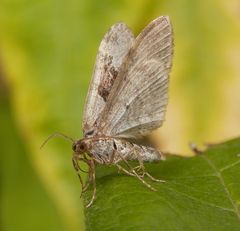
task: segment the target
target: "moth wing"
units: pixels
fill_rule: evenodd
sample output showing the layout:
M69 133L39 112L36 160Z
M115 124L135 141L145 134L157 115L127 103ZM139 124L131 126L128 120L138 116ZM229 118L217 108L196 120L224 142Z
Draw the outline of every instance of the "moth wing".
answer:
M118 23L113 25L105 35L99 47L95 65L94 72L88 92L87 99L85 105L83 117L83 130L84 136L89 136L94 134L96 129L95 126L95 122L99 116L105 106L108 97L111 91L114 82L119 72L119 69L133 42L134 38L133 34L127 26L123 23Z
M172 28L168 17L162 16L151 22L139 35L135 40L124 62L121 67L118 77L114 83L112 90L110 94L106 105L101 116L98 121L99 134L119 136L129 138L135 138L146 135L156 128L160 127L164 120L166 108L168 100L168 92L169 72L172 64L173 46L173 41Z

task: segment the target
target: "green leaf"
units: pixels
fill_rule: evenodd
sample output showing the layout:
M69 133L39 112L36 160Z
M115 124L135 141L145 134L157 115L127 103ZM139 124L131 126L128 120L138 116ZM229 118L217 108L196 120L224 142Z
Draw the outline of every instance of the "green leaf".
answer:
M87 224L88 230L139 230L162 230L166 231L185 230L204 230L219 231L223 230L240 231L240 138L221 144L216 145L210 148L201 155L189 158L175 157L171 157L160 163L145 164L148 170L153 176L167 181L164 183L150 182L157 190L157 192L150 191L138 179L122 174L118 174L116 168L102 167L97 168L97 197L94 203L90 208L86 209ZM92 192L88 192L86 197L89 201Z

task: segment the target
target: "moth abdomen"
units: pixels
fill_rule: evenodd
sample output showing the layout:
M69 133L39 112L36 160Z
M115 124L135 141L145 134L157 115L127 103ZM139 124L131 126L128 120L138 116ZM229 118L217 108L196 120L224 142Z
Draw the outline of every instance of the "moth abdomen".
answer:
M85 138L85 142L89 148L86 152L97 162L101 164L115 164L121 161L126 160L138 160L151 162L152 161L158 161L164 158L162 155L157 149L150 147L136 144L128 141L124 139L112 137L94 137L90 138Z

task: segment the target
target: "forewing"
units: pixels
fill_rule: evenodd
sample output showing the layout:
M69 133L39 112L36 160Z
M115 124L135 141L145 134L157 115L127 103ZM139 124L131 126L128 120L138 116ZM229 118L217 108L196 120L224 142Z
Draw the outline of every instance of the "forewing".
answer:
M99 115L102 111L105 106L108 97L111 91L114 82L119 73L119 69L133 42L134 38L132 33L127 26L123 23L114 24L106 34L101 42L95 64L94 72L88 92L87 99L85 105L83 119L83 128L84 136L89 136L94 135L96 131L95 122Z
M169 79L168 77L171 66L173 50L173 38L171 25L168 17L162 16L151 22L139 35L136 39L125 60L120 69L119 75L114 84L102 114L97 123L99 134L121 136L123 137L134 138L148 134L153 130L161 126L165 116L166 107L168 99L168 85Z

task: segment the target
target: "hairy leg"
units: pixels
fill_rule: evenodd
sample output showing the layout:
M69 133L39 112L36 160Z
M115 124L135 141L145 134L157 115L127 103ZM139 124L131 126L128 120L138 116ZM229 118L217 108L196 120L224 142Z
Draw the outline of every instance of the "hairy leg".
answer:
M95 164L93 159L89 160L89 166L91 175L91 179L93 180L91 180L93 184L93 190L92 197L90 201L87 205L86 208L87 206L87 208L91 206L94 201L96 197L96 185L95 170Z
M125 163L129 170L128 170L120 165L121 164L116 163L116 165L120 171L122 171L128 175L133 176L134 176L140 180L145 186L154 191L156 191L156 189L154 188L144 180L142 176L140 176L128 162L122 155L119 155L123 162Z
M144 163L141 156L140 156L136 150L133 150L134 153L137 157L139 164L140 165L134 168L134 170L135 168L137 172L141 173L141 177L144 177L145 175L151 179L152 181L161 182L166 182L163 180L157 179L152 176L152 175L147 172L145 168Z

